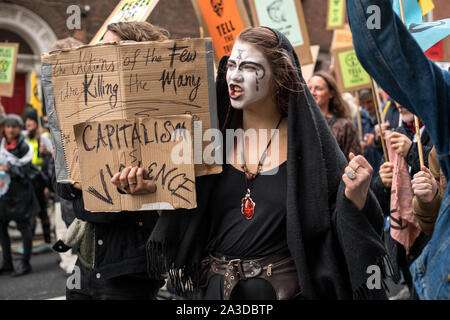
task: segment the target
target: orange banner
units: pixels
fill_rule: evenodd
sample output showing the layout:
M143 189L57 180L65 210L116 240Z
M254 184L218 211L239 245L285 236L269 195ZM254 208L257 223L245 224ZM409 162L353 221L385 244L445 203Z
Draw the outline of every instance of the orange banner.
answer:
M204 20L206 24L209 34L212 38L215 51L218 59L225 55L230 54L235 40L239 34L245 27L235 0L222 1L197 0L199 6Z

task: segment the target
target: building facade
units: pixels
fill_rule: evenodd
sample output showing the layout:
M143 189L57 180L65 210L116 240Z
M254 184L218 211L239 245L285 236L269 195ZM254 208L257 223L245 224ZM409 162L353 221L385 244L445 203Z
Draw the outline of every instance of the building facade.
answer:
M13 98L2 98L1 100L7 112L20 113L30 96L29 76L32 71L40 79L40 54L48 52L56 40L72 36L85 43L89 42L119 2L118 0L0 0L0 42L19 42L20 46L16 71L15 93ZM200 37L199 26L195 12L190 0L160 0L147 21L165 28L170 32L172 38ZM318 68L327 70L330 63L329 50L333 32L326 30L326 21L328 0L297 0L302 2L306 22L311 43L320 45ZM68 30L67 21L71 13L68 9L70 5L77 5L82 13L80 30ZM436 7L433 19L442 19L450 16L450 0L434 0ZM449 44L447 40L447 51L450 52Z

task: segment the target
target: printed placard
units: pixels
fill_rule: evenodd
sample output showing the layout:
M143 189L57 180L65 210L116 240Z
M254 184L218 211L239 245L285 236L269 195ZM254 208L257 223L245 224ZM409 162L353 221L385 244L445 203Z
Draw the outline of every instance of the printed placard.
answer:
M318 45L312 45L311 47L311 51L313 59L313 63L312 64L302 65L301 68L303 77L307 83L312 76L313 76L320 49L320 46Z
M302 65L305 65L313 63L313 59L311 54L309 38L303 12L302 6L299 1L291 0L250 0L249 2L255 26L256 25L266 26L277 30L286 36L296 51Z
M220 60L222 56L231 54L234 42L241 31L250 26L249 18L244 5L241 2L233 0L222 1L218 0L192 0L192 3L198 18L200 24L207 33L213 40L214 49L217 59Z
M79 156L73 129L74 125L85 122L109 120L126 120L147 117L190 114L194 117L194 121L201 120L200 136L206 129L218 127L214 78L213 55L211 39L183 39L161 41L90 45L69 50L59 51L43 55L42 78L50 127L56 151L56 169L58 182L73 182L80 181ZM195 166L196 176L218 172L216 166L203 164L200 154L200 162ZM208 142L203 142L204 148ZM201 147L197 152L202 153Z
M108 24L119 22L129 22L133 21L136 22L142 21L146 21L149 16L157 4L158 4L159 0L122 0L116 7L107 19L94 37L89 44L95 44L100 43L103 38L104 34L106 33Z
M337 29L333 30L333 35L330 52L331 50L331 52L338 48L352 47L353 45L352 33L348 24L345 24L343 28L341 29Z
M8 97L12 97L14 94L14 89L15 73L17 56L19 47L19 43L0 43L0 96Z
M335 63L337 80L339 88L341 92L352 92L363 89L367 88L371 88L371 81L370 76L364 69L361 65L356 55L356 53L353 47L348 47L346 48L340 48L333 51L333 54Z
M343 28L346 21L346 0L328 0L327 23L326 29L329 30Z
M83 199L86 210L93 212L107 212L163 209L170 210L181 208L191 209L196 207L195 173L194 169L193 156L192 115L177 116L156 118L146 118L130 120L114 120L82 123L75 126L74 130L79 153L81 176L81 183L83 187ZM144 169L144 179L151 179L157 186L156 192L143 195L135 195L121 194L110 181L114 174L129 166L137 166Z

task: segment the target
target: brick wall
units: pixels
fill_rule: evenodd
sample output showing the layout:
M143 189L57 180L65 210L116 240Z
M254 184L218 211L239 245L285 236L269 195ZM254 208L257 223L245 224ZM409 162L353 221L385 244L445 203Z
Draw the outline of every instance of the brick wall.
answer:
M0 2L7 2L22 6L34 12L46 21L54 31L58 38L63 38L72 34L66 27L66 20L68 16L66 12L68 6L74 4L82 7L87 4L91 7L87 17L82 18L82 24L84 31L75 35L83 40L87 43L95 34L119 1L103 0L97 0L93 1L87 0L53 0L49 1L45 0L0 0ZM195 37L199 37L199 28L195 13L190 0L161 0L149 17L148 21L155 24L168 29L171 34L172 38ZM326 23L327 0L301 0L303 5L305 18L308 28L311 44L319 44L321 48L321 58L326 59L332 37L332 32L325 29ZM434 0L436 7L433 13L436 20L450 17L450 1L446 0ZM447 43L450 53L450 40Z
M433 11L433 20L439 20L443 19L450 18L450 1L448 0L434 0L435 8ZM448 36L444 41L444 50L446 54L445 60L450 62L450 36Z

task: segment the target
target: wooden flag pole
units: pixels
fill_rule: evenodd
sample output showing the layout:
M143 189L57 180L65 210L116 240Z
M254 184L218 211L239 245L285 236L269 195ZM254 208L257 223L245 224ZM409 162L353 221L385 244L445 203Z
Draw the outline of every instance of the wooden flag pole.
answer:
M360 142L364 141L363 140L362 127L361 119L360 108L359 103L360 105L359 92L357 91L355 91L356 103L357 115L357 119L359 138Z
M414 116L414 120L416 131L417 142L418 146L419 156L420 165L421 167L424 166L424 162L423 155L421 138L420 133L420 128L419 119L415 114ZM399 0L401 15L402 21L405 25L405 18L404 13L403 0Z
M373 92L374 98L375 99L377 100L380 112L382 112L381 108L382 104L381 100L379 96L378 90L378 86L376 82L374 80L373 85L375 89L375 92ZM384 117L381 117L381 122L383 125L385 121Z
M389 158L387 152L382 129L381 124L380 110L379 109L378 101L376 98L374 101L375 105L375 109L377 118L377 122L379 127L381 144L382 144L383 154L384 154L385 162L389 162ZM371 80L371 88L373 93L376 94L377 94L375 91L374 81L372 77Z

